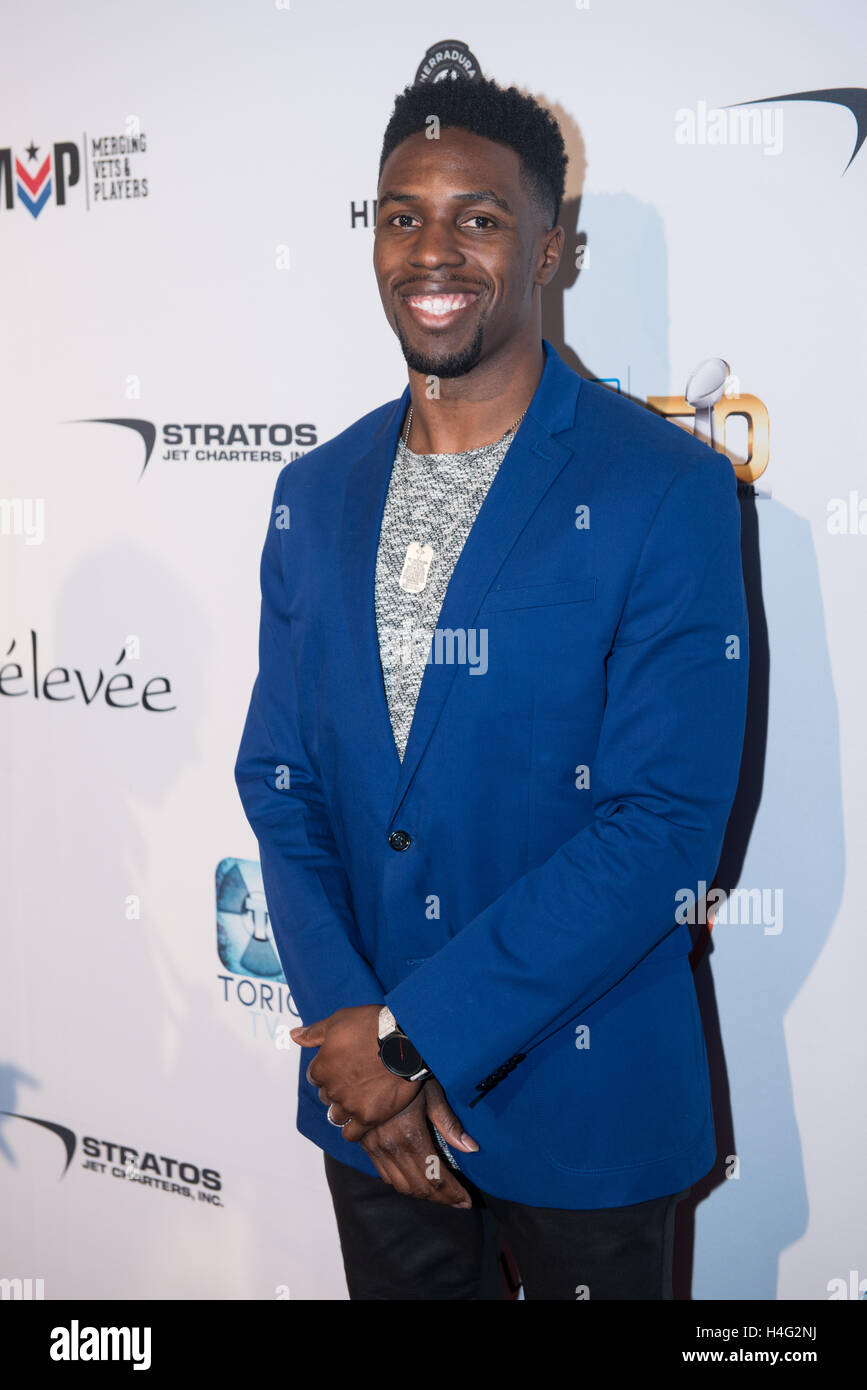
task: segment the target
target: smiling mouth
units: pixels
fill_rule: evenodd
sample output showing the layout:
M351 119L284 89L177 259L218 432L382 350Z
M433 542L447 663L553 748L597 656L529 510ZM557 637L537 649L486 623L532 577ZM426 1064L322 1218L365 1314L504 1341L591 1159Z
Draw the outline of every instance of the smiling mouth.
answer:
M480 296L475 291L464 293L426 293L405 295L401 296L415 317L424 324L436 325L450 323L464 310L476 301Z

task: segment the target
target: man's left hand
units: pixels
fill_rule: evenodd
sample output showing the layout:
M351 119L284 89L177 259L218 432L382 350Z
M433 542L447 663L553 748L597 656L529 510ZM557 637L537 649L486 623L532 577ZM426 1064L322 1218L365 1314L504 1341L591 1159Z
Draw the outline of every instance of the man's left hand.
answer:
M385 1067L379 1055L378 1028L380 1004L340 1009L326 1018L306 1027L293 1029L290 1034L295 1042L304 1047L319 1047L319 1052L307 1067L307 1080L319 1088L319 1098L326 1106L334 1104L333 1119L339 1123L349 1115L351 1119L340 1131L349 1142L358 1142L369 1129L382 1124L404 1109L418 1093L422 1082L410 1082L396 1076Z

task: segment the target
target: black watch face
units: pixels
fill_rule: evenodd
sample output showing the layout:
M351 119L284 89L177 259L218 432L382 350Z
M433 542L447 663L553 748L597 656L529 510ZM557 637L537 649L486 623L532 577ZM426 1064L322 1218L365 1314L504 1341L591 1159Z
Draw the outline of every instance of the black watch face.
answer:
M387 1068L397 1075L407 1079L423 1068L424 1064L418 1051L407 1038L399 1034L391 1034L380 1042L380 1055Z

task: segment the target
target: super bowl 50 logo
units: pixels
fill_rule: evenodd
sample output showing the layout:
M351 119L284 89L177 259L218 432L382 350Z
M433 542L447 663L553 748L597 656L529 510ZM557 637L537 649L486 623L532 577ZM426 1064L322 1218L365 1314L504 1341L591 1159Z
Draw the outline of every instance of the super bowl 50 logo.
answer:
M728 363L723 358L708 358L698 365L688 378L683 396L648 396L647 403L654 410L692 432L719 451L728 455L739 483L752 484L765 472L769 461L769 417L766 405L755 395L741 392L738 378L731 374ZM729 421L738 421L745 430L744 458L727 437Z
M64 140L40 144L33 139L18 151L10 147L0 148L0 211L24 210L35 220L47 206L62 207L78 204L88 211L97 206L148 197L148 180L142 169L147 149L146 134L141 130L138 117L131 116L126 119L122 133L90 136L84 131L81 141Z

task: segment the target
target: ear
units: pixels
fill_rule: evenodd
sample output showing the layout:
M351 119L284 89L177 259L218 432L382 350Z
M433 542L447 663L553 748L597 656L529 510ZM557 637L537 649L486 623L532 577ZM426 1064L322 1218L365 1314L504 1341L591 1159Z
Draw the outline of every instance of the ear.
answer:
M554 277L559 267L565 242L565 232L563 227L559 224L545 234L540 254L540 258L536 276L536 283L542 286L547 285Z

